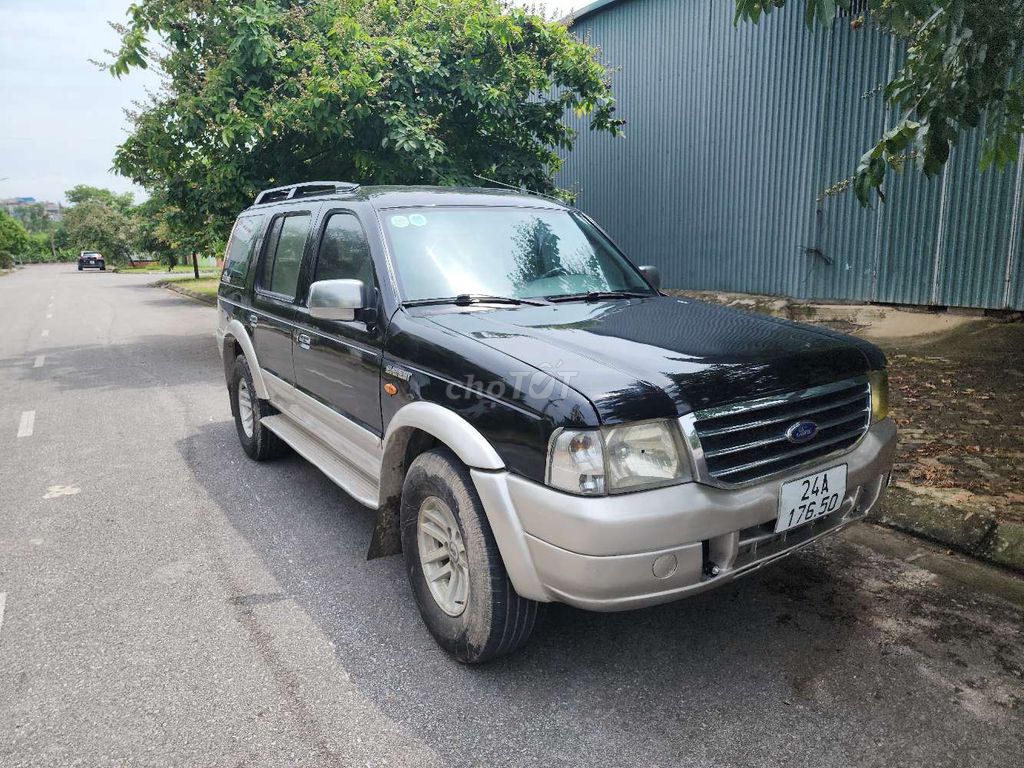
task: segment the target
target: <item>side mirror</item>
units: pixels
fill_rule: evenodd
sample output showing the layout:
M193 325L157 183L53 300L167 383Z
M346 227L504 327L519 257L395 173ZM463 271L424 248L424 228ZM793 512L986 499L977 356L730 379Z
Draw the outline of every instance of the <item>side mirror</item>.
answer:
M365 286L361 280L349 279L315 281L310 287L308 304L310 316L318 319L342 321L351 321L355 319L356 311L366 307Z
M649 265L639 267L640 271L655 290L660 290L661 286L660 272L657 267Z

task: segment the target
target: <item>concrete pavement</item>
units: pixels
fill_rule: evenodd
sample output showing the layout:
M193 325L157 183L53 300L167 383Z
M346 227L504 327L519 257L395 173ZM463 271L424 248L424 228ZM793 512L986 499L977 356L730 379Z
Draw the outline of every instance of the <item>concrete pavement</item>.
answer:
M238 447L213 337L214 309L146 284L153 277L76 271L73 265L29 267L0 280L0 604L0 765L419 765L1010 766L1024 750L1024 590L1016 577L953 559L897 535L865 527L806 551L732 586L673 605L626 614L591 614L556 606L525 652L482 668L463 668L438 650L420 623L399 558L365 561L372 516L297 456L258 466Z

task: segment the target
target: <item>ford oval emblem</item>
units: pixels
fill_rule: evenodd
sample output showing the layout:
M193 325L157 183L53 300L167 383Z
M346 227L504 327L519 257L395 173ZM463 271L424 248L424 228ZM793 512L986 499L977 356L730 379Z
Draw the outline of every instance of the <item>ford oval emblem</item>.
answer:
M815 422L809 421L801 421L793 424L787 429L785 435L788 441L795 444L800 444L808 442L816 436L819 430L818 426Z

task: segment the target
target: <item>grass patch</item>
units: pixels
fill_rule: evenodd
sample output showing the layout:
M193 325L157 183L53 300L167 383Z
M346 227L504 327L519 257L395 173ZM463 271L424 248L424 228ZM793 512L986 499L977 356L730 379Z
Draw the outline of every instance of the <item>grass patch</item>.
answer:
M116 268L119 273L152 273L175 274L193 274L193 266L189 264L175 266L172 272L168 272L167 265L155 264L139 267L133 267L129 265L120 265ZM201 273L210 270L207 268L201 268Z
M197 280L191 275L174 276L158 281L158 285L180 287L189 291L212 299L216 299L220 279L215 275L206 275Z

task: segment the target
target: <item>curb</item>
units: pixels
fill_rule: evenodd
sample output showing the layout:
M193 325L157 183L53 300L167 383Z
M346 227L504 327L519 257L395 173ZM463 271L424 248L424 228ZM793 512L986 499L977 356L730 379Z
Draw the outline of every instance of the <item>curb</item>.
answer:
M155 286L164 288L186 296L211 306L215 306L217 302L216 297L204 294L194 291L175 282L161 280L152 284Z
M962 508L945 502L907 485L898 484L889 488L882 507L870 516L874 522L924 538L991 563L1024 573L1024 524L1006 522L1001 523L992 515Z
M724 306L799 322L839 322L857 325L869 325L880 321L893 314L913 314L943 317L962 322L974 319L986 319L1008 322L1024 320L1024 312L1014 311L971 309L954 307L939 309L914 305L901 305L848 301L801 299L789 297L704 290L664 289L666 295L694 299Z

